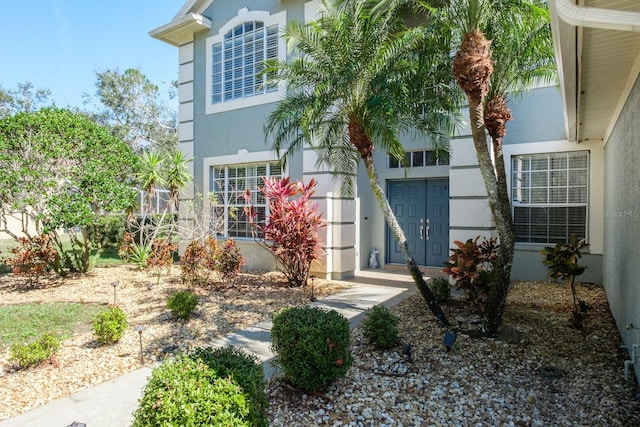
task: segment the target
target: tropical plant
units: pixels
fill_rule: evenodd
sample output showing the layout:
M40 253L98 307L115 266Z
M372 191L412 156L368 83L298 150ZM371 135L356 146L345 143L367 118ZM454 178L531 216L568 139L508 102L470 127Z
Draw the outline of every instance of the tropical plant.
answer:
M178 209L180 191L186 187L192 180L192 176L187 165L193 160L186 157L186 156L180 149L174 149L167 154L164 161L164 169L163 173L165 186L169 192L169 197L175 209Z
M7 263L11 267L11 271L14 275L25 277L27 286L32 287L37 286L41 277L49 271L55 268L55 264L60 260L48 234L42 234L31 238L23 237L18 238L19 245L11 249L12 257L7 258Z
M437 146L453 131L456 97L446 59L448 50L429 28L407 28L398 9L392 7L373 15L359 2L346 2L339 8L325 2L326 8L317 21L305 25L291 21L285 29L284 36L292 52L299 56L288 62L268 62L265 69L274 84L282 82L287 88L287 95L268 117L265 126L267 138L272 137L273 148L287 160L307 144L316 152L318 166L333 171L333 178L340 181L343 194L353 194L353 182L360 160L364 164L371 187L385 219L402 252L407 266L420 292L441 324L448 325L448 320L433 296L408 248L407 239L395 216L380 184L373 156L374 147L388 154L404 165L405 150L398 138L402 131L412 131L429 135Z
M214 258L214 269L222 278L227 283L233 282L236 278L245 262L245 258L241 254L239 248L233 239L227 239L223 244L221 248L216 251Z
M549 276L554 279L559 279L563 280L570 285L573 299L573 309L574 315L578 315L586 310L586 305L578 298L575 286L575 277L584 273L586 267L578 264L579 260L582 256L581 251L589 246L584 239L578 239L574 233L570 235L569 242L564 244L559 242L553 247L546 247L540 252L544 257L542 262L549 270Z
M497 267L496 263L499 246L496 238L485 239L478 245L479 235L473 240L469 238L466 242L454 241L457 248L452 249L452 254L442 270L454 280L458 289L462 289L468 302L472 304L477 315L486 316L487 306L491 288L495 281Z
M467 97L472 135L481 172L485 185L500 244L495 265L496 277L490 287L486 306L487 334L493 336L497 333L501 323L509 287L515 237L501 141L506 133L506 122L512 118L506 102L508 92L516 92L529 88L536 79L551 79L555 76L554 55L549 18L545 2L540 0L454 0L444 10L442 22L451 25L463 35L453 63L453 75ZM491 136L491 152L486 140L486 132Z
M313 203L311 199L315 192L316 180L312 179L307 186L301 182L291 182L288 177L281 179L264 179L264 185L260 190L268 201L269 209L269 218L265 224L258 224L259 213L252 205L245 208L249 220L258 243L274 255L290 286L298 287L306 284L311 264L323 256L324 252L321 247L318 232L327 226L317 208L317 203ZM251 203L251 194L248 189L245 195L246 203Z
M161 274L164 272L169 272L173 263L173 256L177 249L176 245L172 243L166 238L158 238L153 241L150 255L145 262L147 266L156 277L156 285L159 284Z

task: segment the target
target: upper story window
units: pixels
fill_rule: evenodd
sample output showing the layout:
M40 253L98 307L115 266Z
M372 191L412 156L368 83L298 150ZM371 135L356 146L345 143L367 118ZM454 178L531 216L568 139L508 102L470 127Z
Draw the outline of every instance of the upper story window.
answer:
M449 165L449 154L444 150L419 150L417 151L409 151L405 152L405 163L403 164L392 156L389 156L388 163L390 169L397 168L401 168L405 166L410 168L415 167L430 166L445 165Z
M566 152L512 156L512 197L516 242L545 243L567 242L570 235L574 234L579 238L585 238L587 234L589 155L588 151Z
M245 8L239 11L237 16L222 27L217 35L207 39L207 114L236 109L277 101L280 97L282 90L277 86L267 84L267 76L261 75L265 60L283 60L285 56L285 48L279 34L280 29L286 24L286 13L282 12L272 15L267 12L249 11Z

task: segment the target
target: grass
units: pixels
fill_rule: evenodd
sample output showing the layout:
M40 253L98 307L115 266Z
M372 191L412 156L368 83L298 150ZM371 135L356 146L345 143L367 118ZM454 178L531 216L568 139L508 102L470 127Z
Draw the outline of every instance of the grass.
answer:
M15 343L29 342L46 332L57 334L62 339L70 338L77 329L83 328L91 322L93 318L104 306L100 304L58 303L27 303L11 305L0 306L0 348L6 348Z

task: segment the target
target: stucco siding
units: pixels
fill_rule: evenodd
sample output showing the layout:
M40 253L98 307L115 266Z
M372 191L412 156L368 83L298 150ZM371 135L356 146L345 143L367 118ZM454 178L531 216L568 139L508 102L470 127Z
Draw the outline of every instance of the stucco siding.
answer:
M634 344L639 344L639 331L634 329L627 330L626 326L630 324L640 328L640 163L640 80L637 80L633 89L605 146L605 195L603 216L605 232L603 270L605 287L610 307L624 341L629 348ZM635 366L636 374L640 378L640 366L638 360Z

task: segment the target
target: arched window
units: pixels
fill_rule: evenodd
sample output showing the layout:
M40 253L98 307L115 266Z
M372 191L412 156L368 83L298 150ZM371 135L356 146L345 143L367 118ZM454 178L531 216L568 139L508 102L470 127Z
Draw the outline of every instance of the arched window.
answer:
M283 42L279 39L279 29L284 25L286 18L283 12L271 15L267 12L251 11L242 8L237 16L222 27L217 35L207 39L207 113L212 113L275 101L279 88L275 85L267 85L267 76L261 74L265 60L281 60L284 56Z

